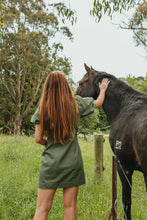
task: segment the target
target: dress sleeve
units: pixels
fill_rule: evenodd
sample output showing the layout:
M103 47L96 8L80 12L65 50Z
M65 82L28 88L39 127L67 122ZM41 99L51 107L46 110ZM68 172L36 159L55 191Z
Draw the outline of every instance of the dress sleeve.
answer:
M35 112L31 119L31 122L35 124L40 124L39 111L39 107L38 107Z
M76 95L75 97L77 104L80 117L83 117L88 115L94 112L95 108L95 103L93 98L91 97L84 97L84 98L80 96Z

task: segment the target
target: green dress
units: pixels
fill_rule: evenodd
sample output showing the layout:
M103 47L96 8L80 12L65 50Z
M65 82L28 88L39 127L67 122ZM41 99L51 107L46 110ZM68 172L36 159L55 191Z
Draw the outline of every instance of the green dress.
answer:
M82 157L77 137L78 126L76 129L75 135L72 140L72 141L62 144L57 144L56 142L55 144L53 140L47 140L46 146L44 151L42 155L42 160L40 168L39 177L39 188L42 189L50 189L65 188L77 186L84 184L85 184L85 178ZM78 123L81 117L85 116L93 112L95 108L95 103L93 98L89 97L83 98L79 96L75 96L78 108ZM37 109L33 116L32 115L31 122L32 122L36 124L39 124L39 110Z

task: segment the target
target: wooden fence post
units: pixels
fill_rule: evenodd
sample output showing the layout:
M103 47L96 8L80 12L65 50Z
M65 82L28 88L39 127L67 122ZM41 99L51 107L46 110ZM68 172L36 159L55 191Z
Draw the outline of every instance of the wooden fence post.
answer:
M95 180L97 181L101 179L102 179L103 175L103 135L101 134L94 134L94 155L95 159L94 168Z

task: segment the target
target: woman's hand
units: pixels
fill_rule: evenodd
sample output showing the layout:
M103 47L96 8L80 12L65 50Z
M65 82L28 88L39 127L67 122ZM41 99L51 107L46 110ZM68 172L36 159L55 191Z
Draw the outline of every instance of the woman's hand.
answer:
M108 86L110 82L107 78L103 78L102 82L98 84L100 85L99 86L100 90L102 90L106 91Z
M104 101L105 97L105 93L110 82L107 78L104 78L101 83L99 83L100 92L99 95L95 101L95 107L98 108L96 107L101 107Z

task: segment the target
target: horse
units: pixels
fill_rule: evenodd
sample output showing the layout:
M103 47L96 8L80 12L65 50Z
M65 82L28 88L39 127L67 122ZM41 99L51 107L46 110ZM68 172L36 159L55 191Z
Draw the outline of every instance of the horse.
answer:
M99 85L103 78L108 78L110 82L107 89L105 94L105 98L102 106L105 113L106 113L107 117L110 122L110 128L109 141L111 148L117 159L117 169L122 185L122 199L125 219L131 220L131 204L132 182L132 176L135 169L143 173L146 189L147 191L147 94L139 91L130 86L126 83L112 75L105 72L96 71L91 67L89 67L85 64L86 73L80 81L75 95L79 95L83 97L92 97L96 99L100 92Z

